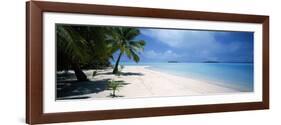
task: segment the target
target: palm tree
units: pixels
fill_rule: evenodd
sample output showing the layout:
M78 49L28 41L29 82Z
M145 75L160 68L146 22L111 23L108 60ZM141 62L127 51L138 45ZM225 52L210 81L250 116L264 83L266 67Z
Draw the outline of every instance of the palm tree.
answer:
M81 63L86 60L89 55L88 54L85 48L86 46L86 41L75 31L73 27L66 25L59 25L55 28L57 28L56 32L57 34L57 55L58 68L65 69L67 66L67 69L71 68L74 70L77 80L82 81L88 80L86 76L81 69L79 63Z
M105 40L105 34L107 31L105 27L83 26L58 25L57 28L57 55L58 70L67 69L73 69L75 73L77 80L82 81L88 80L87 79L87 77L84 73L81 68L81 66L88 65L94 63L102 64L108 61L112 54Z
M118 73L118 66L121 58L123 54L126 54L129 59L133 59L135 62L139 62L140 59L138 55L138 53L141 49L143 51L145 45L145 41L141 40L135 40L135 37L139 35L140 33L139 29L135 28L121 27L116 27L112 28L112 31L110 35L107 35L107 40L112 42L111 47L114 52L119 50L119 54L114 68L113 73L114 74Z

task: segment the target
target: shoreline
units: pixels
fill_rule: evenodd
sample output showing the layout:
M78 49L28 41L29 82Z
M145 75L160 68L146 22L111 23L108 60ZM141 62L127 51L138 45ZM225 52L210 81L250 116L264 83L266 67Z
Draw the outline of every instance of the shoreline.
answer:
M82 84L86 84L88 86L93 86L95 90L96 88L103 89L102 91L93 91L85 94L69 96L58 98L58 100L77 99L106 99L113 98L109 97L111 90L107 90L105 87L105 80L111 79L123 81L124 84L117 93L118 96L115 98L131 98L154 97L160 97L183 96L189 96L206 95L210 95L231 93L235 93L242 92L231 88L230 88L212 83L212 81L208 81L180 76L175 75L146 68L150 66L130 66L125 65L125 67L122 71L122 76L116 76L111 74L112 70L111 68L103 70L98 70L97 76L91 77L91 73L95 70L84 70L85 73L88 77L90 81ZM91 91L90 89L87 91Z
M143 66L145 69L157 72L165 73L171 75L180 77L184 77L184 78L196 80L208 83L209 84L211 84L223 87L235 90L239 92L243 92L245 91L240 91L236 88L235 87L237 86L233 86L223 83L222 81L216 80L211 80L207 78L200 78L197 76L181 75L180 75L176 73L172 73L164 71L163 72L160 70L154 69L150 69L148 68L152 66ZM125 64L124 66L126 66Z
M250 92L236 85L227 84L223 81L212 79L204 78L199 76L183 75L175 73L168 72L166 71L162 71L165 73L172 75L183 77L191 79L194 79L199 80L204 82L208 82L208 83L224 87L237 90L237 91L242 92ZM143 67L149 70L160 72L163 72L160 70L154 69L150 69L148 68L152 66L145 66ZM124 66L126 66L125 64Z

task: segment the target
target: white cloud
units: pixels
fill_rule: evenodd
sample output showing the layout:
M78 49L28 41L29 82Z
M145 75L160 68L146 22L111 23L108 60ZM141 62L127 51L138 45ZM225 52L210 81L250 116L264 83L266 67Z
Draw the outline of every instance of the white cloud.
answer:
M167 60L176 59L182 57L182 56L170 50L166 50L165 52L157 52L153 50L149 50L145 52L144 55L146 58L150 59L154 59Z
M152 38L153 41L147 41L150 42L159 42L163 44L168 46L170 50L163 52L157 52L152 50L146 52L146 56L149 57L163 60L166 59L175 60L179 59L188 60L192 60L196 59L201 60L217 60L222 57L229 56L237 57L239 52L239 51L243 51L247 50L247 46L244 45L242 41L230 41L217 39L217 37L223 38L232 34L229 32L212 32L208 31L190 30L183 30L163 29L141 29L141 33L146 36ZM175 53L172 51L181 52L179 53ZM224 43L222 42L231 42L229 43Z
M204 47L208 47L217 46L214 44L218 44L215 39L214 34L211 33L213 32L204 31L200 31L184 30L180 30L162 29L156 29L158 30L152 29L144 29L140 31L142 34L155 39L159 42L161 42L171 47L180 48L191 48L196 47L196 48L200 46L200 48Z

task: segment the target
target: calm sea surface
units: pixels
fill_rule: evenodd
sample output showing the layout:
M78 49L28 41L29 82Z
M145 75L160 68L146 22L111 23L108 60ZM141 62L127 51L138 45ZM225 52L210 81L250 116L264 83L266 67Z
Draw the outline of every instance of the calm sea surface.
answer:
M148 69L164 72L171 74L187 77L192 78L196 78L198 79L212 81L211 83L220 85L236 89L242 91L253 91L253 64L251 63L138 63L140 64L132 63L121 63L121 65L142 65L149 66Z

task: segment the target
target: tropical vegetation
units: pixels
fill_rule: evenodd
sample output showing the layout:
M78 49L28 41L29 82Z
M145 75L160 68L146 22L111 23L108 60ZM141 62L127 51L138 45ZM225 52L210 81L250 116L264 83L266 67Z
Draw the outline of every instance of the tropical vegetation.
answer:
M123 81L110 80L108 86L108 88L112 90L111 96L114 97L116 97L116 91L119 91L122 86Z
M119 27L115 27L113 28L112 29L112 34L110 35L108 35L107 40L111 42L109 43L112 43L112 48L115 50L119 50L119 52L117 60L114 68L113 73L116 74L118 73L118 66L121 58L123 54L126 54L129 59L133 59L135 62L139 62L140 58L139 59L138 53L139 51L144 49L145 43L145 41L141 40L135 40L135 37L139 35L140 33L140 31L136 28Z
M144 48L145 45L145 41L135 39L140 33L139 28L119 27L93 26L70 25L56 24L57 63L57 71L64 71L73 70L78 81L84 81L89 80L83 71L83 69L97 69L111 66L110 62L115 61L113 54L118 53L118 56L112 73L117 74L118 72L118 66L120 62L121 57L125 54L129 59L133 59L135 62L139 62L140 58L138 55Z

